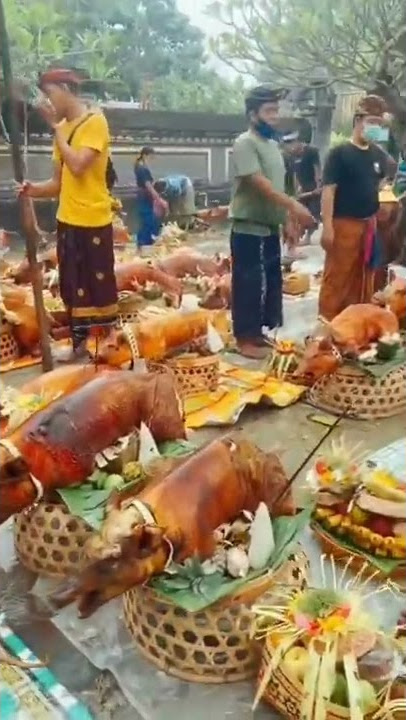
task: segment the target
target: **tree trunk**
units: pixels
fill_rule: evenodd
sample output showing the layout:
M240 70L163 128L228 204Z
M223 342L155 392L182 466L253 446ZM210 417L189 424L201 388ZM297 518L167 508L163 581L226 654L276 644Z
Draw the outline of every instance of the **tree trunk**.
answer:
M38 264L36 251L38 236L38 229L32 200L28 198L20 198L20 204L21 216L26 245L26 252L31 271L33 293L38 325L40 333L40 338L42 357L42 365L44 372L51 370L53 366L49 335L49 326L43 300L42 283L42 275ZM11 99L10 127L10 136L15 180L20 183L24 181L24 164L20 146L20 134L18 126L15 104L13 100L13 80L5 15L2 0L0 0L0 52L2 63L5 91L5 96Z
M316 122L314 138L314 143L319 149L322 163L330 147L332 127L332 123L336 97L334 93L325 88L317 88L315 92L316 116Z

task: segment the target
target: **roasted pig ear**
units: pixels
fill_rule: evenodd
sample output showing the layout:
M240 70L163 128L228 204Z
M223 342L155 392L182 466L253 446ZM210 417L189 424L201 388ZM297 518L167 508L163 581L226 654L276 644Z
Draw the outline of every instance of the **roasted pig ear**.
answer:
M121 595L135 586L144 583L154 575L163 571L170 555L170 548L164 537L162 529L154 526L139 525L134 530L132 535L124 540L121 546L121 554L117 557L104 558L89 565L75 578L69 580L60 586L49 598L52 605L59 609L77 600L79 616L83 618L90 617L100 606Z
M2 463L0 465L0 484L11 483L11 482L23 479L29 479L29 472L27 462L22 456L17 457L12 457L7 459Z
M22 457L10 458L11 457L3 458L3 452L4 448L0 448L0 524L29 503L23 501L26 497L31 498L31 503L34 499L33 494L33 485L28 467L26 462Z

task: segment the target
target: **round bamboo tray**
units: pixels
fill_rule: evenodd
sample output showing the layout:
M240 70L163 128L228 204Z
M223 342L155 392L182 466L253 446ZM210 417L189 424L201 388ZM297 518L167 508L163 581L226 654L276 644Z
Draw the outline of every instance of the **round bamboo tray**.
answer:
M273 672L265 692L261 699L280 712L282 716L290 720L301 720L301 708L303 697L303 687L297 679L288 675L282 661ZM348 709L329 702L327 710L326 720L350 720L350 713ZM269 641L264 644L261 664L258 679L259 683L272 660L272 648ZM364 715L364 720L371 720L375 713L375 710L372 714Z
M178 392L182 399L203 393L216 391L218 387L220 374L219 369L219 355L200 356L196 354L185 354L175 358L169 359L160 364L148 362L147 365L148 369L153 372L172 372L175 378Z
M15 516L14 527L14 541L17 554L23 565L33 572L50 577L60 577L77 572L81 566L83 555L83 546L92 533L92 528L80 518L72 515L64 504L58 503L41 502L37 507L30 511L20 513Z
M328 555L332 555L338 562L347 562L351 556L352 560L351 567L354 570L359 570L369 560L363 555L361 547L359 552L350 550L350 549L340 544L339 539L334 539L317 523L312 523L311 526L314 533L321 545L324 552ZM406 577L406 561L400 564L389 576L398 579ZM382 579L387 579L388 575L378 571L379 575ZM369 563L372 573L377 571L376 566Z
M255 673L259 663L258 645L250 639L249 632L252 620L251 605L271 592L275 582L306 587L309 566L307 557L302 550L289 556L288 560L276 573L250 582L240 591L199 612L190 613L172 604L147 587L137 587L124 595L124 619L135 643L142 655L166 673L187 681L205 683L224 683L240 681L252 677Z
M314 384L308 392L308 398L312 404L323 410L335 414L340 414L347 410L348 416L365 420L374 420L396 415L406 410L406 363L389 372L384 378L375 378L361 370L347 364L338 369L333 375L322 377Z
M19 356L19 350L17 342L13 334L11 326L6 322L2 322L1 326L0 343L0 364L6 364L15 361Z

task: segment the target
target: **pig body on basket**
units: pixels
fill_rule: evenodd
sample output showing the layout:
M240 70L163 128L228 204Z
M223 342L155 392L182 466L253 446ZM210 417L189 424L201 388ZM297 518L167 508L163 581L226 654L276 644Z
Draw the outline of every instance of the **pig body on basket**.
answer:
M166 273L178 278L206 276L211 277L229 272L230 268L230 262L229 258L217 255L212 258L188 248L183 248L173 253L166 257L156 260L156 266Z
M154 266L147 260L138 260L116 264L115 269L115 273L118 291L136 291L141 289L148 283L153 283L159 286L162 291L178 298L181 296L181 284L179 280L169 274Z
M131 324L129 328L136 342L139 356L147 360L160 361L178 351L186 351L188 346L192 343L202 340L207 336L208 325L209 321L222 337L226 337L229 327L229 322L226 314L214 311L203 310L187 313L174 311L163 316ZM116 367L124 367L129 365L133 359L127 328L111 334L100 346L98 356L100 361Z
M215 549L214 531L222 524L234 520L244 510L255 512L261 502L265 503L273 516L294 514L294 507L286 475L278 458L272 453L266 454L247 441L230 437L214 441L188 459L175 461L173 470L156 477L138 496L135 489L125 490L112 497L102 529L90 539L85 551L90 563L79 576L68 581L52 598L59 608L77 600L80 617L87 617L103 604L163 571L170 557L179 562L195 554L202 559L211 557ZM147 507L150 519L145 520L139 506Z
M209 283L208 288L200 303L200 307L213 310L216 309L229 309L231 306L231 273L227 273L222 276L213 278Z
M13 334L16 340L21 355L28 354L40 354L39 345L40 335L36 312L32 296L29 290L25 288L16 286L12 284L1 283L0 298L1 302L0 309L5 320L11 325ZM48 316L50 327L53 320Z
M335 372L342 363L342 355L348 355L357 356L362 350L385 335L392 335L399 332L399 322L394 313L384 308L371 304L350 305L330 322L324 324L324 337L308 339L303 356L294 374L299 377L306 377L310 380L315 381L321 377Z
M56 400L45 409L36 413L7 437L5 444L0 446L0 522L29 506L38 498L38 485L45 491L83 483L94 469L96 455L145 423L157 441L173 440L186 437L179 399L176 393L173 378L168 374L138 374L126 371L118 371L101 375L65 397Z

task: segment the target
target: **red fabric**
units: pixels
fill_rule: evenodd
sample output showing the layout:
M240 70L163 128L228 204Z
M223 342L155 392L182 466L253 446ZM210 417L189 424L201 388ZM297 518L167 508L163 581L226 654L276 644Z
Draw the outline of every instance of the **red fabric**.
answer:
M367 225L365 231L364 259L364 264L368 266L371 262L373 254L376 229L376 217L372 217L367 221Z
M39 87L42 88L46 84L53 84L74 83L79 85L81 82L81 78L75 71L67 69L60 68L56 68L47 71L43 73L40 77L39 82Z

